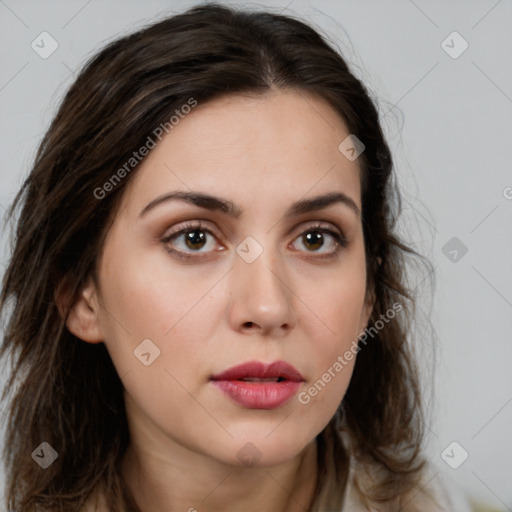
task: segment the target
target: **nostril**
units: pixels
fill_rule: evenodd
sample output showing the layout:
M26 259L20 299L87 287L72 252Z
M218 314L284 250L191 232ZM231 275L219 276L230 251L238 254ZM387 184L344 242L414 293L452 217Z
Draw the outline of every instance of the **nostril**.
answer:
M254 322L245 322L244 325L246 327L252 327L253 323Z

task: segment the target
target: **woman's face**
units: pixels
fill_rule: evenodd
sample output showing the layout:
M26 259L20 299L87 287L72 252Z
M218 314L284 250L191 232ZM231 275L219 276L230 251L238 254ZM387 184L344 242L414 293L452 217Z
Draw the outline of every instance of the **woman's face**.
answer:
M99 289L92 289L91 302L99 330L125 388L127 415L133 440L143 446L191 452L233 465L273 465L290 459L303 450L328 423L346 392L355 360L344 357L367 324L372 304L365 304L365 258L361 216L360 168L337 148L349 135L343 122L327 104L304 93L283 91L255 98L229 96L196 107L177 124L168 135L149 152L124 193L122 203L107 236L99 264ZM241 363L259 362L266 366L279 360L293 366L301 376L293 376L276 365L270 373L258 374L252 367L215 381L211 378ZM177 193L194 195L189 200L164 198ZM340 199L324 204L320 197L337 193ZM249 380L274 376L274 381Z

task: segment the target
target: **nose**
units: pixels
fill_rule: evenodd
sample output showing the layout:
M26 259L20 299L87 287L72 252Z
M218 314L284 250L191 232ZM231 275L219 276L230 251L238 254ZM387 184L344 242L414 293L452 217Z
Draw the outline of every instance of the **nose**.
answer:
M287 278L285 264L280 257L269 249L265 249L253 262L249 263L236 254L233 268L229 274L230 280L231 298L229 308L229 318L232 328L238 332L253 333L274 338L284 337L296 324L295 302L297 299Z

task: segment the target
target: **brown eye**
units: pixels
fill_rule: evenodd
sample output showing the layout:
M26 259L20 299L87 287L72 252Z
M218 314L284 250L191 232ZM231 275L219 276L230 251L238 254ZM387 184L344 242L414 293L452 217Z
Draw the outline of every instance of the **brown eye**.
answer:
M170 253L180 258L185 259L196 257L202 257L214 252L217 245L217 240L214 234L208 229L202 227L200 223L198 224L186 224L182 229L174 231L161 240L166 250Z
M304 245L310 249L315 251L322 247L324 243L324 234L319 231L310 231L305 234L301 235L303 236Z
M337 231L328 228L322 225L318 225L310 227L299 236L296 240L300 240L300 243L296 242L293 245L301 245L305 248L305 252L313 253L313 254L317 253L319 257L323 257L334 256L342 247L346 247L348 243L344 235Z
M187 247L193 250L201 249L206 244L206 238L205 231L197 229L193 229L195 230L185 232L182 236L184 236Z

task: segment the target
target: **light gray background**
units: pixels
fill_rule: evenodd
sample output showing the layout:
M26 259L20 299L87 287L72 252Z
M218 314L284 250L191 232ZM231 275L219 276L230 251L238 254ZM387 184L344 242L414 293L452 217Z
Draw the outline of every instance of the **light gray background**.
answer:
M419 291L425 285L423 314L433 322L435 332L422 331L425 338L432 337L437 348L434 413L428 438L428 452L438 477L464 489L473 496L504 510L512 510L512 369L512 167L510 155L512 135L512 0L499 0L447 2L418 0L382 1L283 1L250 3L304 17L336 42L355 72L377 97L388 139L394 154L405 207L402 229L414 247L431 259L435 267L436 285L431 305L427 276L416 276ZM0 211L2 215L29 168L37 146L51 120L57 104L85 59L120 34L196 4L189 1L46 1L0 0ZM30 46L43 30L49 32L60 46L48 59L42 59ZM450 468L440 454L454 440L469 453L469 458L457 469ZM470 46L457 58L453 58L441 47L444 40L456 30ZM456 263L443 254L444 245L455 236L469 249ZM461 48L461 42L452 36L447 41L454 52ZM5 232L2 236L2 272L6 262ZM461 456L456 447L452 458ZM426 383L433 378L425 374Z

